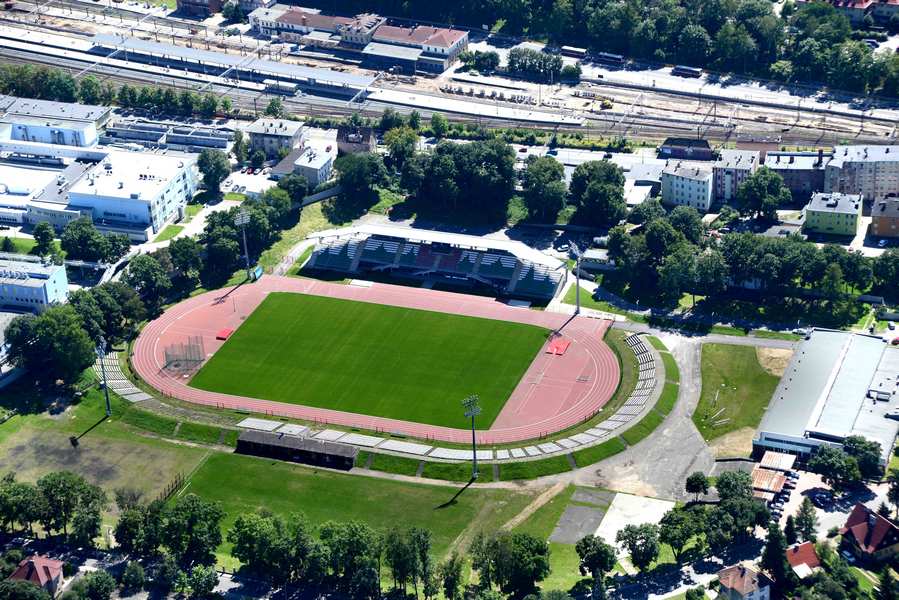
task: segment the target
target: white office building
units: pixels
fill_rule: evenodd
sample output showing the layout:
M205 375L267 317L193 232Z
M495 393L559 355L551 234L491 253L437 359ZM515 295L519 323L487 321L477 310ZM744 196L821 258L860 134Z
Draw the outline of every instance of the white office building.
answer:
M6 140L21 141L80 147L91 147L96 145L98 141L97 129L93 122L52 118L43 118L14 115L6 115L0 121L0 139Z
M183 215L184 207L196 192L198 176L195 157L112 151L70 188L68 195L68 208L89 214L98 228L105 231L125 233L134 241L144 241L160 230L168 223Z
M23 308L36 312L41 312L49 306L65 302L67 296L68 282L64 265L44 264L34 257L13 255L4 255L0 260L0 304L9 307Z
M662 172L661 185L663 203L670 206L684 205L694 208L701 213L708 212L711 206L713 198L713 173L711 169L691 166L687 167L678 163L667 168Z
M333 157L330 153L309 147L294 161L293 168L293 172L297 174L305 177L310 187L313 188L330 179L333 165Z
M866 202L874 202L889 196L899 195L899 146L880 146L876 145L866 146L835 146L833 157L826 165L824 176L824 191L861 195Z

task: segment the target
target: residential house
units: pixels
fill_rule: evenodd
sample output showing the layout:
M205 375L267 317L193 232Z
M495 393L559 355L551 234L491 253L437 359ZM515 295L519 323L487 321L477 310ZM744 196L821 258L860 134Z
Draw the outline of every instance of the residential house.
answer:
M41 588L48 593L51 597L55 597L64 584L63 562L36 554L21 561L15 571L9 576L9 580L27 581Z
M801 543L795 544L789 547L786 552L786 558L792 569L799 579L804 579L821 569L821 562L817 554L814 543L809 541Z
M369 127L346 125L347 124L338 126L337 139L337 144L339 153L346 154L361 152L373 152L377 144L376 136L373 128Z
M824 191L860 195L870 203L899 194L899 146L878 145L835 146L833 158L826 165L825 172Z
M899 528L891 521L862 504L858 503L851 512L844 525L839 531L842 536L842 545L854 554L862 563L880 563L893 559L899 550Z
M711 206L713 197L713 171L709 168L682 166L679 162L675 165L668 167L662 172L662 202L667 205L672 206L682 205L692 207L701 213L708 212Z
M862 197L858 195L851 195L839 193L818 193L813 195L805 210L804 230L808 233L815 233L846 236L856 236L862 215Z
M259 150L265 153L268 158L273 158L278 156L282 149L288 152L302 145L302 123L297 121L269 118L259 118L244 130L249 139L249 149L251 154Z
M738 564L726 568L718 572L719 584L719 593L718 598L729 600L769 600L772 581L764 574L748 566Z
M872 221L871 230L872 235L879 237L890 238L899 238L899 198L890 198L875 202L871 212Z
M714 199L725 202L731 202L736 196L737 189L748 177L758 169L760 162L760 152L751 150L745 150L723 149L720 153L713 167L714 191Z
M824 191L825 166L832 156L819 149L818 152L791 152L767 151L762 165L779 174L784 181L784 185L790 190L794 200L805 200L816 192Z

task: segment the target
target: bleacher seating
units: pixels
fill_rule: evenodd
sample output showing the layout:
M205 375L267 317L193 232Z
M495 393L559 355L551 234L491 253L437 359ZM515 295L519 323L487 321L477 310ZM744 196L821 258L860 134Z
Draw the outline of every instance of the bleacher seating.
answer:
M403 246L399 262L399 266L406 266L411 267L415 266L420 248L418 244L410 243L406 242Z
M482 256L478 274L482 277L494 279L509 280L512 276L517 265L517 260L513 257L501 255L489 252L484 252Z
M322 245L315 251L311 265L315 268L340 270L345 271L351 269L359 244L359 240L336 240Z
M392 240L385 240L377 238L368 238L362 246L362 251L361 260L381 264L393 264L397 251L399 247L399 242Z
M465 250L461 254L456 268L456 272L464 274L469 274L473 273L479 257L481 253Z
M460 249L454 248L449 254L445 254L440 256L437 268L438 271L450 273L456 273L459 269L459 264L462 252Z

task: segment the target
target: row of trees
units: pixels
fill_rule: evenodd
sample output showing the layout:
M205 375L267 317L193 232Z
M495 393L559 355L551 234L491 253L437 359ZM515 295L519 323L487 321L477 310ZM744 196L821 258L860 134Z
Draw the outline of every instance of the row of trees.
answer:
M557 43L581 46L664 63L677 63L792 81L825 83L836 88L859 92L877 90L894 96L899 90L899 58L889 53L874 55L866 45L856 40L848 19L827 2L784 3L778 15L769 0L656 0L641 2L630 0L492 0L431 5L381 0L375 2L316 0L313 5L346 13L369 10L380 11L392 15L459 23L478 28L502 21L504 32L547 38ZM886 25L899 31L899 15Z
M197 115L210 118L220 111L227 114L234 110L231 101L228 97L219 98L211 93L200 95L190 90L176 91L172 88L164 88L152 86L132 86L126 83L118 87L108 81L101 82L96 76L88 74L78 80L68 73L60 69L28 64L0 64L0 92L17 96L67 102L82 102L88 104L112 105L117 104L123 107L162 111L170 114Z

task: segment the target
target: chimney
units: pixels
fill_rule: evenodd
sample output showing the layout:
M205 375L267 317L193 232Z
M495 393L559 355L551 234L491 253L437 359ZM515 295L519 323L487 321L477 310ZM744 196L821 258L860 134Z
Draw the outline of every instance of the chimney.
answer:
M819 148L818 151L818 158L815 166L821 166L823 163L823 148Z
M790 156L789 159L789 163L792 164L794 163L795 158L794 156Z

